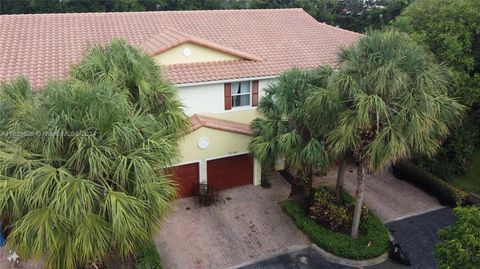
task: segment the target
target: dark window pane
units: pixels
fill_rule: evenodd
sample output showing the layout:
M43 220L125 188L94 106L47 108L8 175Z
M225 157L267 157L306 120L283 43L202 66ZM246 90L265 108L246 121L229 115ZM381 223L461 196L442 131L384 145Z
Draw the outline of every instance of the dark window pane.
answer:
M242 82L236 82L232 83L231 92L232 90L232 95L246 93L250 93L250 83L249 81L246 81Z
M246 106L250 105L250 94L245 94L247 95L241 95L233 96L232 99L232 107Z

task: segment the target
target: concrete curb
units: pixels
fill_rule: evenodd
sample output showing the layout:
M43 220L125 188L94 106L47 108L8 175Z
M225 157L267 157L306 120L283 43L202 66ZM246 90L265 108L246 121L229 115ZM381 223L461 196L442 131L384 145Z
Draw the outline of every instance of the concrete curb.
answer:
M446 206L437 206L439 207L435 207L424 210L419 211L408 214L391 220L386 221L384 224L386 224L397 221L412 217L420 215L431 212L442 209L448 207Z
M258 263L264 261L283 255L288 253L297 251L305 249L310 247L316 252L329 262L342 265L353 267L362 267L376 265L385 262L388 258L388 250L380 256L371 259L361 260L354 260L337 256L324 250L315 244L313 243L309 245L300 245L289 247L285 250L281 251L269 256L260 258L253 260L237 265L226 268L229 269L235 269Z
M315 244L312 243L311 246L314 250L328 261L332 263L353 267L359 267L370 266L378 264L385 262L388 258L389 255L388 250L386 252L379 256L374 258L363 260L354 260L337 256L324 250Z
M271 259L288 253L297 251L305 249L309 247L311 245L293 245L295 246L290 246L285 249L268 256L264 257L260 257L256 259L242 263L238 265L227 267L227 269L235 269L243 267L257 263Z

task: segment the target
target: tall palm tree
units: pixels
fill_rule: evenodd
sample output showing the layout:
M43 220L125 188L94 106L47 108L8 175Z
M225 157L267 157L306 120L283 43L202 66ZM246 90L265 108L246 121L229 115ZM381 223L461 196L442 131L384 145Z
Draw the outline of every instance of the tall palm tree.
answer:
M71 269L91 263L101 263L108 254L127 256L151 238L160 225L172 201L176 196L176 186L163 172L165 167L170 167L178 158L178 136L188 128L187 120L172 87L161 77L160 70L148 56L121 41L115 41L105 47L96 47L89 50L85 60L75 67L70 79L49 84L38 94L30 94L28 83L23 79L2 87L1 96L14 101L2 110L1 129L6 135L0 136L0 212L11 221L11 233L8 238L7 243L25 256L33 256L44 260L47 268L60 268Z
M329 76L333 71L327 67L316 70L308 71L297 69L291 69L280 76L277 81L266 89L265 95L261 100L257 109L261 117L254 120L251 125L253 132L253 138L249 146L250 151L258 158L264 167L272 167L277 159L284 159L286 166L294 175L294 179L290 196L298 196L299 192L299 186L303 185L305 207L309 206L308 200L311 196L313 176L315 172L322 172L329 167L331 159L324 146L324 136L326 132L325 126L313 125L307 119L304 108L304 102L309 97L312 87L325 87Z
M335 155L340 156L351 150L358 164L358 177L354 218L352 228L352 236L357 239L364 193L365 175L367 171L372 173L383 169L393 161L410 156L417 153L431 155L437 151L452 125L459 121L464 107L448 96L450 86L448 69L443 66L435 63L432 55L405 35L392 31L381 32L377 31L361 38L355 46L342 49L338 55L339 65L334 79L335 86L333 91L318 90L309 101L309 114L316 114L326 105L334 106L339 112L337 127L327 135L327 142Z

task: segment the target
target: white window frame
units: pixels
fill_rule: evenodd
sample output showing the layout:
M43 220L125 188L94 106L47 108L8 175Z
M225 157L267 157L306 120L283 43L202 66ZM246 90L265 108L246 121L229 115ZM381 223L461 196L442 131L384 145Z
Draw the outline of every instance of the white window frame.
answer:
M232 102L231 106L231 110L240 110L248 108L252 108L252 84L253 84L251 80L247 80L249 81L241 81L231 82L231 98ZM247 93L234 94L233 91L233 85L234 83L238 83L240 84L245 82L248 82L249 84L249 92ZM234 98L238 96L243 96L248 94L249 96L249 103L248 105L238 106L234 106L233 102Z

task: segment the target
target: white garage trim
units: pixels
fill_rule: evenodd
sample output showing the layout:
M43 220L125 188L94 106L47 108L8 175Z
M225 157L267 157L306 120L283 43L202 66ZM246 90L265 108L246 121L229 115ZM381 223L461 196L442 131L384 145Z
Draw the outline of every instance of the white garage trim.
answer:
M237 156L239 155L250 154L250 152L246 151L242 152L238 152L230 154L224 155L208 158L204 159L207 161L218 159L222 159L223 158Z

